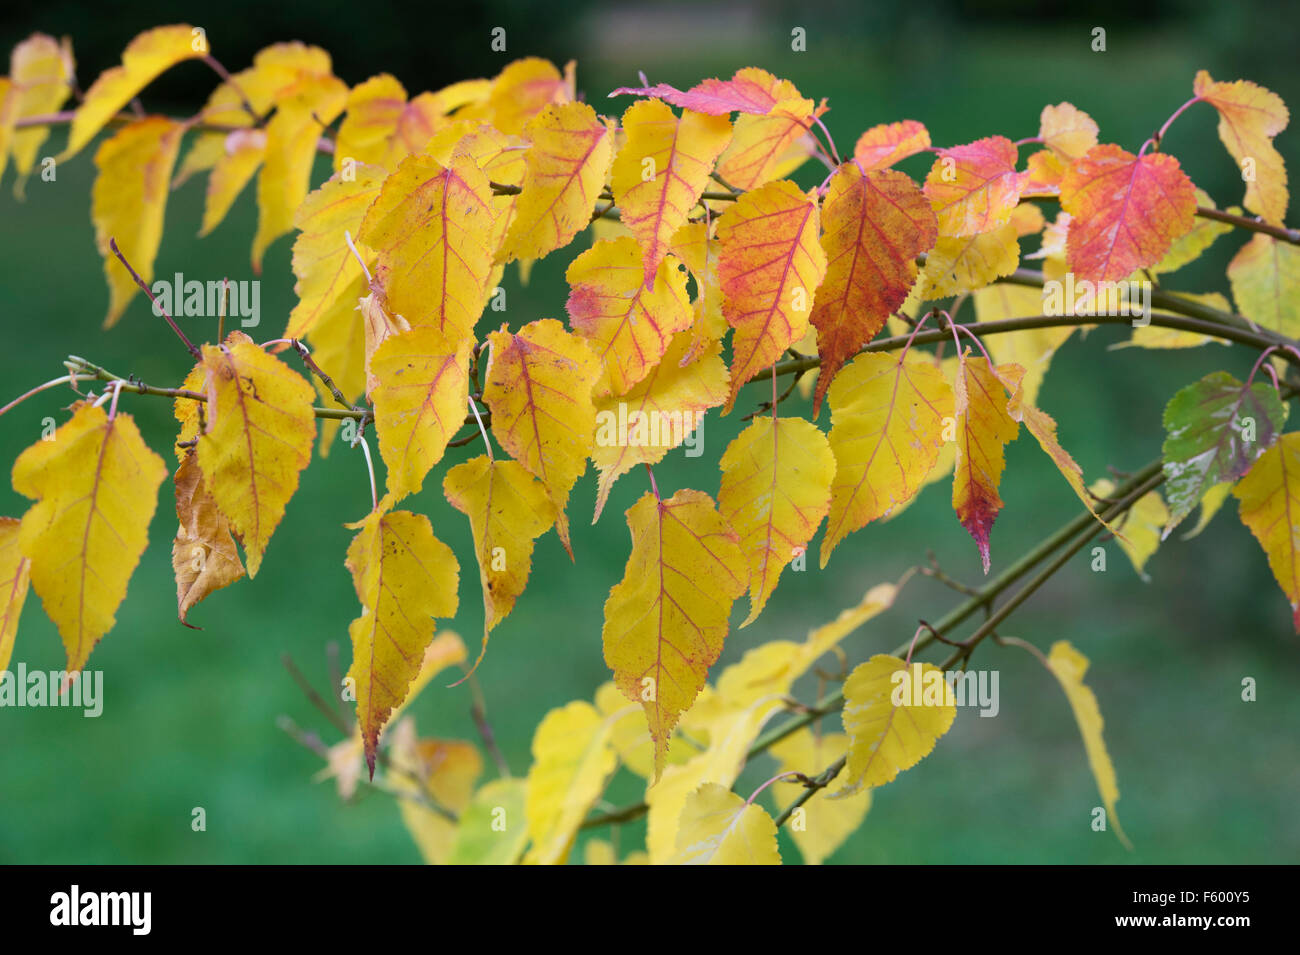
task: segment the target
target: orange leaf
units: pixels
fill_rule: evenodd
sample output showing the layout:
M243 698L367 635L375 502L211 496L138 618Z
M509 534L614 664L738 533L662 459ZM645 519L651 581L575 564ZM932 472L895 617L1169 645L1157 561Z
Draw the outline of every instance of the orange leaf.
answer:
M1249 81L1215 82L1206 70L1197 72L1194 82L1194 95L1214 106L1220 116L1218 134L1229 152L1242 168L1243 177L1246 181L1245 207L1278 226L1283 224L1289 201L1287 175L1283 158L1273 145L1273 138L1288 125L1289 113L1282 99L1274 93ZM1253 175L1247 176L1246 162L1251 164Z
M931 143L929 133L924 125L914 120L903 121L875 126L862 134L855 145L854 158L862 169L866 171L885 169L908 157L930 149Z
M732 344L731 391L723 413L729 412L741 387L753 376L769 366L807 332L814 296L826 272L826 257L818 240L819 218L817 202L788 180L766 184L742 196L719 223L719 280L724 296L724 317L735 330Z
M952 505L961 523L976 541L986 575L990 569L989 537L992 526L1003 505L998 488L1005 464L1003 447L1018 436L1019 424L1007 412L1007 397L1003 382L982 356L971 360L968 348L960 357L954 384L954 413L956 424L956 450L952 496ZM1018 366L1003 366L998 372L1016 387L1023 372Z
M642 249L630 235L610 240L601 240L572 261L565 275L572 289L566 305L573 329L587 339L604 367L597 385L597 393L623 394L639 383L662 357L673 335L691 325L692 314L686 290L686 275L676 260L662 259L652 277L652 284L643 285Z
M1071 216L1067 240L1067 262L1076 279L1096 282L1125 280L1136 270L1160 263L1176 239L1193 229L1196 204L1194 187L1174 157L1158 153L1136 157L1111 143L1095 147L1070 167L1061 184L1061 208Z
M830 181L822 213L825 230L821 242L828 261L825 280L818 292L810 321L817 328L817 346L822 362L815 389L814 416L838 369L881 330L888 316L904 303L917 277L916 256L932 249L938 237L936 217L926 197L907 175L891 170L864 173L851 162L843 164Z
M967 144L938 150L938 156L925 182L924 191L931 201L937 217L940 235L947 237L962 237L989 232L1006 223L1019 199L1020 182L1015 169L1019 152L1014 143L1002 136L992 136Z
M644 251L644 284L648 289L676 231L684 224L708 183L713 166L731 138L731 125L725 117L714 117L688 110L678 119L665 104L655 99L636 103L625 112L622 123L627 138L613 164L611 187L621 213L620 220L632 232Z

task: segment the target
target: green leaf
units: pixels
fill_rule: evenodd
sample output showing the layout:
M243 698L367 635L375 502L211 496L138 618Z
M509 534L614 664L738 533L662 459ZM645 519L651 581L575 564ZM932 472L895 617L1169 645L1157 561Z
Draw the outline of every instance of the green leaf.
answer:
M1166 435L1162 453L1170 515L1162 540L1186 517L1211 487L1222 482L1234 482L1245 474L1256 459L1274 443L1286 420L1289 410L1270 383L1257 383L1248 388L1227 372L1214 372L1177 392L1166 407L1163 419Z

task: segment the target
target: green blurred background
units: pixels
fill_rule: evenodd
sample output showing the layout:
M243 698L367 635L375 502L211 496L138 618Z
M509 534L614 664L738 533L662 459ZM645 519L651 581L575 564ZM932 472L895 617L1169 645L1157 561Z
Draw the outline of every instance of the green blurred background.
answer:
M609 89L648 77L683 86L751 64L765 67L832 105L826 120L844 152L867 126L907 117L923 120L940 146L992 134L1035 136L1041 106L1068 99L1098 120L1103 138L1133 150L1187 97L1197 68L1222 79L1249 78L1300 104L1293 14L1287 5L1113 2L1063 19L1055 3L912 1L900 9L856 3L509 3L433 8L412 24L408 7L334 2L275 5L257 2L85 5L52 1L3 13L0 44L5 50L35 29L73 37L82 85L116 61L131 36L156 24L185 21L206 26L215 54L234 72L266 43L295 38L325 46L348 83L390 70L413 92L496 72L510 59L529 54L578 60L578 86L599 109ZM1107 573L1092 573L1085 550L1019 612L1005 631L1044 646L1065 637L1087 654L1121 788L1119 813L1136 851L1088 826L1097 795L1064 695L1035 661L1020 650L983 646L974 665L1001 670L1001 715L984 720L968 709L925 763L880 791L864 825L832 862L1294 862L1300 855L1299 669L1287 604L1231 501L1200 538L1165 542L1141 582L1112 543ZM321 764L276 728L278 714L335 738L280 665L287 651L320 688L328 681L326 644L337 641L348 664L347 625L358 610L343 560L352 521L369 508L364 462L339 444L328 460L313 460L255 579L214 595L191 615L201 633L177 624L168 543L176 527L169 483L163 486L148 549L113 629L90 660L104 675L106 703L98 720L67 709L0 710L0 862L59 863L419 862L390 797L365 788L350 805L310 778ZM5 179L0 202L0 314L7 331L0 367L7 397L59 374L69 351L155 384L179 384L189 358L139 296L116 330L100 330L107 297L89 218L90 148L16 202ZM640 473L621 479L598 526L588 525L596 482L589 472L571 496L576 565L550 533L538 543L530 588L494 637L480 676L497 736L515 773L527 771L531 730L549 709L591 694L608 677L600 649L603 599L622 574L630 543L621 512L647 489ZM1089 479L1140 467L1159 452L1162 405L1176 388L1220 367L1244 376L1253 356L1214 346L1181 352L1107 351L1125 332L1110 327L1059 351L1040 399ZM947 483L931 487L898 519L873 525L842 543L826 571L789 572L758 623L729 637L723 664L764 640L801 635L934 551L948 573L973 583L981 576L975 548L950 511ZM203 186L195 180L172 195L156 275L246 279L255 211L249 189L213 237L196 240ZM1010 447L1003 496L1008 505L993 534L994 573L1077 512L1077 499L1027 436ZM455 449L410 504L461 557L461 613L451 625L473 643L483 621L467 523L440 495L444 469L479 450ZM1177 122L1165 146L1222 206L1240 202L1240 180L1215 135L1213 111L1200 106ZM851 662L898 645L919 617L938 618L957 596L925 578L911 581L896 607L845 643ZM587 238L537 266L526 289L511 268L506 281L511 324L564 315L563 269ZM660 488L717 491L717 459L742 422L709 414L702 458L673 453L656 471ZM474 739L467 688L444 689L437 680L412 708L422 735ZM288 237L275 243L264 264L259 340L278 336L293 300ZM46 415L62 421L69 394L50 391L0 421L0 459L9 462L37 438ZM23 613L14 664L59 669L63 648L33 592ZM151 110L192 113L214 82L202 65L184 64L143 94ZM1227 291L1222 270L1242 239L1231 235L1168 284L1183 291ZM128 395L121 398L156 451L167 455L173 429L168 401ZM640 798L637 780L622 772L608 794L615 805ZM748 768L736 789L746 793L774 772L766 757ZM623 852L639 846L644 826L627 825L617 834ZM28 504L5 485L0 512L19 516ZM1278 144L1293 166L1300 156L1294 128ZM507 28L508 54L490 52L492 27ZM1258 703L1239 701L1245 676L1258 680ZM807 52L791 52L792 27L807 29ZM1107 52L1091 51L1093 27L1107 29ZM206 809L207 832L191 831L191 809ZM188 319L192 337L211 337L210 321ZM812 185L824 174L810 164L795 178ZM927 165L919 157L904 168L920 178ZM783 833L785 859L799 855Z

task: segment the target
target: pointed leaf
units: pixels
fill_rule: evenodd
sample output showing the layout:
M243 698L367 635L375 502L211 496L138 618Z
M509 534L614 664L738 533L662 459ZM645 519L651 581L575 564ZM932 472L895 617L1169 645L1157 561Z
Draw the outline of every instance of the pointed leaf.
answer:
M444 494L451 505L469 517L479 569L485 610L483 648L475 665L482 660L491 630L509 614L528 583L534 542L554 524L556 511L543 486L517 461L495 461L481 455L449 470L444 480Z
M721 405L726 400L728 375L717 341L701 344L687 363L688 354L695 346L693 331L682 331L674 337L661 361L650 370L646 377L625 395L609 395L596 400L596 434L590 457L600 471L593 523L599 518L615 481L639 464L657 464L670 450L681 445L694 435L696 443L686 454L698 453L705 410Z
M1158 264L1170 250L1173 242L1193 229L1196 206L1195 189L1175 158L1166 154L1152 153L1137 157L1112 144L1098 145L1072 164L1061 183L1061 208L1071 216L1067 244L1067 261L1076 279L1097 282L1125 280L1136 270Z
M609 122L599 118L590 106L577 102L548 106L525 126L523 135L532 144L526 153L523 187L516 208L516 216L497 255L497 262L539 258L568 244L588 224L612 161L614 136Z
M1230 263L1227 272L1233 297L1242 313L1260 325L1288 337L1300 336L1300 247L1263 234L1257 234L1239 250Z
M92 191L92 219L110 293L110 303L104 327L113 327L138 289L133 278L111 252L108 242L115 238L120 251L147 285L152 282L154 265L161 239L171 176L184 127L161 117L150 117L136 121L124 127L100 146L95 157L97 174Z
M944 418L952 416L954 403L952 390L938 368L926 358L870 353L858 356L840 372L829 391L832 427L829 440L837 465L826 534L823 539L820 562L824 568L833 549L846 535L885 515L914 496L939 455Z
M379 384L372 391L379 448L388 471L386 500L391 503L420 490L427 474L443 458L448 442L462 426L468 409L468 343L457 346L435 326L420 326L387 337L374 352L369 369Z
M607 779L617 766L616 754L610 745L611 721L601 716L592 705L584 701L574 701L564 707L550 711L537 728L532 745L533 763L527 778L526 812L529 835L533 844L524 859L526 864L564 864L567 860L579 826L603 791Z
M1214 372L1177 392L1165 408L1163 422L1166 434L1162 454L1170 513L1161 537L1167 537L1211 488L1223 482L1235 483L1276 440L1288 416L1289 407L1281 402L1275 389L1267 382L1254 383L1249 389L1227 372Z
M647 493L626 513L634 544L622 582L613 587L605 606L603 641L605 658L623 695L644 707L654 743L656 779L662 774L671 731L705 684L708 669L721 653L732 603L747 589L748 567L735 535L717 512L711 499L700 491L682 490L666 501Z
M967 144L940 150L924 185L924 191L933 205L941 235L947 237L969 236L988 232L1007 223L1019 199L1019 182L1015 169L1018 151L1014 143L1002 136L992 136Z
M826 257L818 240L819 219L817 203L790 182L783 179L742 195L719 223L719 278L724 296L724 316L735 332L732 343L731 392L723 413L729 412L741 387L752 377L769 366L807 332L815 295L826 272Z
M623 115L622 125L627 137L611 168L611 187L623 221L644 251L644 284L649 288L675 233L682 227L708 184L714 165L731 138L731 124L724 116L711 116L687 110L678 119L664 102L649 100L633 104Z
M865 787L874 788L892 781L899 773L912 767L932 751L937 740L948 731L957 715L952 692L944 680L942 670L928 663L912 663L909 669L904 660L891 655L877 654L853 670L844 684L843 724L850 741L843 786L831 798L851 796Z
M427 156L409 156L385 182L379 196L366 214L360 233L361 241L378 252L379 270L376 274L385 294L387 311L402 316L411 327L427 325L437 328L454 344L469 339L483 308L493 258L487 241L496 221L488 179L469 157L455 156L446 166Z
M67 652L68 674L80 673L96 643L114 626L116 612L125 596L128 582L147 545L148 528L157 504L157 492L168 472L162 459L146 446L131 415L120 412L110 419L103 408L80 402L71 419L58 428L51 440L40 440L20 454L13 467L12 486L19 493L36 501L23 517L18 539L22 554L31 561L30 581L49 617L58 629Z
M157 76L174 65L187 59L206 56L210 53L205 34L187 25L173 25L151 29L136 36L124 51L121 64L102 73L87 91L73 119L67 145L56 161L62 163L84 148L109 121ZM170 181L170 169L164 180Z
M600 372L600 364L582 339L566 332L558 321L546 319L528 324L516 334L502 331L489 334L492 356L483 395L492 413L493 433L506 451L542 482L557 510L556 528L567 550L571 553L565 507L571 489L586 468L586 461L594 440L595 410L590 394Z
M1227 82L1214 81L1206 70L1200 70L1194 79L1194 93L1200 99L1211 104L1219 113L1218 135L1241 169L1246 183L1245 207L1273 224L1283 225L1289 201L1287 175L1283 158L1273 145L1273 138L1285 128L1289 121L1289 110L1277 94L1246 80ZM1245 165L1248 161L1251 167L1249 177Z
M22 553L20 545L21 520L11 517L0 517L0 673L8 670L14 647L18 625L30 582L31 561Z
M242 332L234 331L222 346L204 345L203 360L207 375L206 431L198 437L198 460L208 492L245 548L249 578L255 577L268 543L298 485L298 474L310 461L315 428L312 400L315 392L303 378L278 359L266 353Z
M797 556L801 555L829 510L831 487L836 465L827 437L813 424L805 419L758 417L729 445L718 464L723 472L718 498L719 511L738 535L749 567L750 612L741 627L754 621L777 586L782 570Z
M1061 640L1053 644L1047 660L1049 670L1056 676L1067 696L1085 745L1090 766L1111 823L1118 837L1127 848L1133 848L1120 825L1115 809L1119 796L1116 774L1105 745L1103 735L1103 722L1095 694L1082 682L1090 662L1067 641Z
M1300 546L1300 447L1300 432L1293 432L1282 436L1254 462L1249 471L1233 488L1233 495L1238 499L1240 519L1252 532L1264 550L1274 576L1291 603L1296 632L1300 635L1300 562L1296 559Z
M346 562L363 612L348 628L353 646L353 662L348 674L356 694L358 722L364 743L367 762L372 776L379 736L393 709L404 703L434 635L434 617L450 618L457 612L459 568L453 552L434 536L427 517L405 511L373 511L361 521L346 526L358 531L348 549Z
M956 422L956 451L952 497L952 503L959 520L976 541L986 575L990 567L989 538L992 526L1003 505L998 489L1005 465L1004 446L1018 436L1019 425L1006 411L1008 397L1002 382L982 357L970 358L968 349L962 354L954 383L954 414ZM1015 371L1006 367L1000 372L1003 377L1014 380Z
M917 276L916 257L932 249L938 237L936 218L926 197L907 175L890 170L863 173L853 162L843 164L831 178L822 213L825 231L820 241L828 262L823 284L819 290L810 320L817 330L817 343L822 362L816 385L814 415L838 369L878 333L888 317L905 302Z

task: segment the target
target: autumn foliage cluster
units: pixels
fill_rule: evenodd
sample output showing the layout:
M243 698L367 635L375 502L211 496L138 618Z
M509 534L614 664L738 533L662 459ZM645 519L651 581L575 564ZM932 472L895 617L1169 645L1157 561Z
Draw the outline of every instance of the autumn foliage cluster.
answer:
M37 34L17 46L0 89L0 168L33 175L52 127L69 126L61 164L99 138L90 211L109 289L108 326L152 280L172 186L206 175L205 234L254 180L259 218L251 253L255 272L269 244L292 232L296 303L281 337L260 344L238 329L189 347L194 368L181 383L142 385L75 358L59 383L92 386L54 433L20 454L11 479L31 509L0 523L0 670L8 665L28 581L63 638L72 675L113 625L170 471L178 522L172 550L179 614L257 570L317 444L324 455L341 424L352 445L374 438L384 468L345 556L361 608L350 626L355 735L330 751L330 771L347 790L380 768L406 797L401 810L429 861L562 863L617 768L645 777L648 840L632 861L778 863L776 825L791 821L804 860L819 862L863 821L872 793L926 756L957 715L944 696L896 702L895 678L924 648L953 643L953 659L919 665L921 679L965 664L989 626L962 644L942 626L853 667L829 706L761 735L788 706L793 684L852 631L893 604L898 586L885 583L801 641L765 642L713 675L740 598L748 626L819 531L823 567L845 536L902 511L926 484L951 479L953 509L990 571L1005 448L1024 428L1087 508L1086 528L1111 531L1137 566L1199 505L1201 526L1232 495L1294 609L1300 601L1300 433L1284 434L1300 271L1283 161L1272 142L1289 118L1279 97L1251 83L1195 76L1189 102L1217 113L1220 138L1244 178L1243 208L1219 208L1160 147L1168 122L1135 151L1100 141L1097 123L1069 102L1044 107L1037 135L935 147L924 124L909 119L868 128L842 156L822 118L828 107L757 67L687 89L648 84L583 101L572 68L522 58L496 75L412 96L387 73L348 88L323 50L297 43L272 45L232 75L215 61L203 30L177 25L147 31L62 115L75 87L72 45ZM530 773L479 784L484 758L470 742L417 738L400 711L444 668L479 666L492 630L524 600L535 540L553 530L570 553L570 517L600 519L613 483L641 466L649 489L625 514L632 540L624 578L605 599L603 647L612 682L551 712L536 729ZM1155 314L1133 324L1131 346L1175 350L1225 338L1261 353L1250 381L1220 373L1191 384L1168 404L1163 459L1125 484L1086 481L1036 397L1052 356L1076 330L1129 317L1045 309L1046 291L1066 281L1074 288L1156 285ZM721 456L716 489L663 489L650 471L712 409L731 414L744 393L760 410ZM565 315L512 328L491 317L502 274L573 246ZM1039 656L1061 684L1079 723L1113 828L1117 789L1083 655L1064 641ZM220 81L199 114L184 120L127 109L162 72L189 58L213 63ZM1235 227L1250 233L1228 270L1233 298L1168 291L1165 279ZM399 506L433 477L471 527L475 553L457 558L425 516ZM169 396L176 408L175 467L146 444L126 407L139 395ZM462 559L477 567L486 618L477 654L434 621L455 618ZM772 792L798 804L774 819L755 799L730 790L746 760L761 748L781 764ZM437 474L448 445L483 441L483 453ZM827 166L822 185L806 190L787 177L809 161ZM594 503L569 499L589 463L600 474ZM811 393L811 417L777 414L797 386ZM923 183L893 167L913 155L933 159ZM814 731L813 719L842 707L843 733ZM333 176L311 181L319 154L332 157Z

